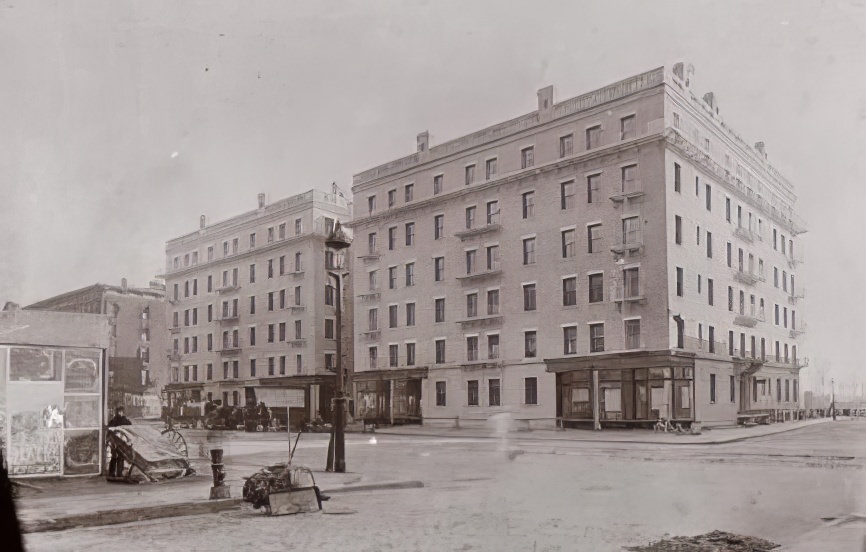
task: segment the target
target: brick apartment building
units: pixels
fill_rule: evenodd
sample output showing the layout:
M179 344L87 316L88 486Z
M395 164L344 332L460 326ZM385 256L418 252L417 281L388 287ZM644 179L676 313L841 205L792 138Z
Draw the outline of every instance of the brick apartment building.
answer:
M263 400L270 407L288 408L292 416L329 419L335 379L335 293L325 265L332 262L324 243L336 221L350 218L350 206L335 187L332 194L314 190L266 204L264 194L259 194L257 209L208 226L203 215L199 230L166 242L166 286L168 302L170 381L165 385L170 407L187 401L214 400L224 405L243 406ZM351 317L344 317L344 336L351 336Z
M555 104L552 86L538 91L538 110L431 148L426 131L417 137L417 152L355 175L354 270L356 339L354 384L356 415L386 422L472 422L503 411L531 425L584 425L646 424L661 417L710 425L733 424L741 412L796 408L803 329L800 234L806 229L794 212L794 187L769 163L762 142L750 146L723 123L714 94L699 96L691 87L692 73L680 64L659 68Z
M101 284L96 284L49 298L27 306L26 310L47 310L108 315L111 331L109 351L108 402L112 406L123 405L126 409L127 415L135 417L154 417L160 415L160 404L159 393L162 385L167 383L168 361L164 353L167 347L165 288L161 283L153 282L146 288L130 287L124 278L120 286Z

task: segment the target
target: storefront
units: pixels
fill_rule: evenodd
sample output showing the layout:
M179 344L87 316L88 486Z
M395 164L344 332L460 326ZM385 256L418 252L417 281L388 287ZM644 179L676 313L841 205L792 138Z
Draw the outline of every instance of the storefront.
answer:
M103 432L106 414L104 376L104 354L109 337L107 319L101 316L51 312L3 311L0 320L3 340L0 344L0 441L11 476L60 476L97 474L101 472ZM36 344L40 341L50 341L50 344Z
M422 397L422 380L428 376L426 367L408 370L395 370L368 372L356 372L353 376L355 395L355 418L369 423L390 424L421 423L422 417L421 401Z
M570 359L553 359L547 361L548 371L556 373L557 399L557 416L565 427L591 426L597 428L621 426L649 425L663 417L675 423L689 423L694 420L694 355L669 351L653 352L619 353Z

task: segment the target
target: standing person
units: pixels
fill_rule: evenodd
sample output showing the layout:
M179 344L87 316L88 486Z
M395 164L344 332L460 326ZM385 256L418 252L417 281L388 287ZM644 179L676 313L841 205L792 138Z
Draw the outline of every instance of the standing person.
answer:
M118 477L122 476L124 466L124 462L115 446L112 446L111 451L111 459L109 465L109 476L113 476ZM128 425L132 425L130 420L124 415L124 406L118 406L115 410L115 416L108 422L108 427L116 427Z

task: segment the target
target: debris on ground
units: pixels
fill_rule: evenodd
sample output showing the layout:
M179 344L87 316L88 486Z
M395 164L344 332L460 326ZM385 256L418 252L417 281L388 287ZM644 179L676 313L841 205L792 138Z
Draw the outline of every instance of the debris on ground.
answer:
M781 545L759 538L740 535L717 530L705 534L691 537L678 536L666 539L643 546L626 547L626 550L633 552L765 552L779 548Z

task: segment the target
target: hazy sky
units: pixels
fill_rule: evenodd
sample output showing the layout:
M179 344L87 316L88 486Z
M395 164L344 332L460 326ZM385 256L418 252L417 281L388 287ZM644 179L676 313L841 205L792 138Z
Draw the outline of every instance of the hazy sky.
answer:
M800 211L811 227L805 239L806 264L798 280L806 286L807 357L843 376L860 369L857 351L865 302L858 283L866 280L866 248L859 225L866 186L866 11L865 1L572 1L568 2L448 1L361 2L215 1L1 1L0 6L0 221L0 301L13 300L23 304L96 282L144 284L162 269L165 240L196 229L200 213L214 221L254 208L258 191L276 199L335 182L349 190L352 174L414 151L416 133L429 128L433 145L535 109L536 89L552 83L560 100L680 59L696 66L694 89L716 92L724 118L747 142L766 141L770 161L796 185Z

